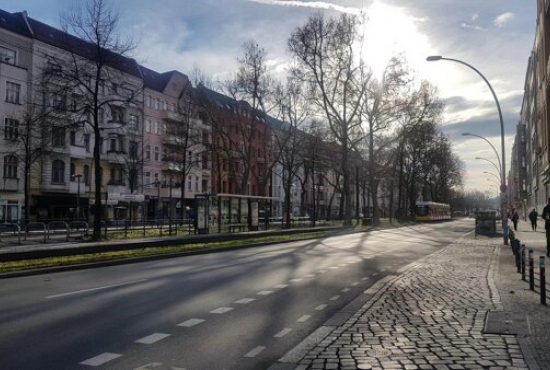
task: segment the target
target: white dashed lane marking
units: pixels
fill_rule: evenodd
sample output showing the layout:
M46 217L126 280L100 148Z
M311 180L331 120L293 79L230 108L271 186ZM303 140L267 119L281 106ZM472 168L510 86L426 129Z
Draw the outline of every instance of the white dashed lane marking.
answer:
M221 307L214 310L210 311L210 313L217 314L222 314L230 311L234 309L230 307Z
M190 319L179 324L177 324L177 326L184 327L191 327L199 324L205 321L204 319L192 318L194 319Z
M256 356L263 351L266 347L260 346L258 346L246 354L245 353L244 357L251 358L255 357Z
M277 285L273 288L278 289L283 289L288 287L290 285L286 284L281 284Z
M350 290L350 288L345 288L340 291L344 293L351 291Z
M273 293L273 291L264 290L259 292L258 291L257 295L262 295L264 296L269 295Z
M359 285L359 282L355 282L350 285L355 286Z
M313 278L316 276L313 274L308 274L303 276L305 278Z
M247 304L256 300L257 299L251 298L245 298L238 300L233 303L242 304Z
M137 283L149 280L147 279L142 279L138 280L111 285L82 290L53 295L45 297L47 299L55 298L72 295L79 294L106 289L120 287Z
M276 338L281 338L288 334L288 333L292 331L292 329L290 328L285 328L278 333L273 336Z
M308 320L311 316L312 315L304 315L298 319L297 322L304 322Z
M166 338L170 336L170 334L156 333L151 335L150 335L135 341L136 343L147 344L152 344Z
M291 279L288 281L293 282L299 282L303 280L299 278L294 278L296 279Z
M339 299L340 297L340 295L336 295L330 298L331 301L335 301Z
M109 353L107 352L89 359L84 361L79 364L84 365L95 367L102 365L108 362L117 358L121 357L122 355L114 353Z
M327 306L327 304L322 304L318 306L314 309L318 311L324 310Z
M333 267L329 267L329 269L333 269L333 270L341 268L338 266L331 266Z

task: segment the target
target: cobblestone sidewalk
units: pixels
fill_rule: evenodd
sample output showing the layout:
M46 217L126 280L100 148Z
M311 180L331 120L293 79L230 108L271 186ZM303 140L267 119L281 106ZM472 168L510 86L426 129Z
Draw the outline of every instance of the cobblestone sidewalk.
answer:
M507 335L490 335L482 333L485 318L489 310L503 310L493 276L498 266L498 247L486 241L465 241L448 246L424 259L413 267L392 280L343 325L336 329L301 360L295 370L318 369L338 369L342 370L371 369L528 369L515 336Z

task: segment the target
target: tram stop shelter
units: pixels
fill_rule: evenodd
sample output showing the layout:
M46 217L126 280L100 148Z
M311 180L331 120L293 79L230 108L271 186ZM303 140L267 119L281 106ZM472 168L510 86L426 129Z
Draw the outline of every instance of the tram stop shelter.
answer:
M197 233L201 234L243 231L258 231L261 222L265 223L265 228L269 228L269 219L273 197L267 197L231 194L200 194L195 196Z
M496 232L496 211L476 211L475 216L475 233L483 235L494 235Z

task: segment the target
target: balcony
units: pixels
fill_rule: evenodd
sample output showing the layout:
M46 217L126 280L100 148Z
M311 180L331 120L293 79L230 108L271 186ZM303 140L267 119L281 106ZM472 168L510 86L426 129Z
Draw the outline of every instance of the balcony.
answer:
M23 191L23 184L22 180L18 179L14 179L8 178L9 179L4 179L0 180L0 191L12 192Z
M91 151L87 151L85 147L83 146L71 146L70 149L70 154L72 158L77 158L82 159L89 158L93 157Z
M109 183L107 186L107 192L110 194L125 194L130 192L128 188L128 187L123 184L113 184Z
M121 151L115 151L109 150L105 153L107 154L103 157L110 163L113 163L122 164L126 162L126 153Z
M64 182L66 183L46 183L40 184L39 188L41 191L54 192L66 193L69 192L70 188L70 183L68 182Z
M185 122L186 117L183 115L178 113L170 112L166 112L166 117L165 115L164 120L169 121L167 122L172 122L176 123Z

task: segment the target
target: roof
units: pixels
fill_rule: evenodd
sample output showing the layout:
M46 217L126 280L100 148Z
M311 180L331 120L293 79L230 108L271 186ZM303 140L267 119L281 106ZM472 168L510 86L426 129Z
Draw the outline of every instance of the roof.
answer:
M32 37L32 34L26 23L24 13L10 13L0 9L0 27L21 35L28 37Z
M135 60L116 53L107 49L101 49L101 54L99 54L97 49L95 45L82 39L32 18L27 16L27 12L10 13L0 9L0 27L30 38L37 40L58 48L68 51L85 58L92 60L96 60L99 55L105 59L107 65L126 73L141 78L141 73Z

